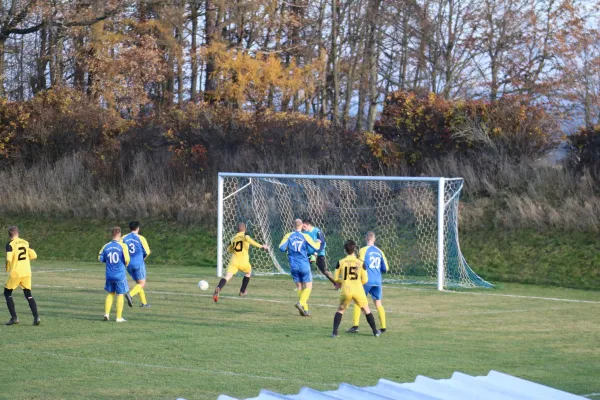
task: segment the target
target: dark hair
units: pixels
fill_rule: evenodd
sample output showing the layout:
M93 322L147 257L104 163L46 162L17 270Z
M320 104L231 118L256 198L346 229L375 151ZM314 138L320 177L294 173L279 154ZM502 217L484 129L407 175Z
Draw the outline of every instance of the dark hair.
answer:
M129 227L132 232L140 227L140 222L138 221L132 221L129 223Z
M356 250L356 243L352 240L347 240L344 244L344 248L346 252L348 255L355 254Z
M12 238L19 232L17 226L11 226L9 227L8 228L8 234L10 238Z
M313 222L311 217L305 216L302 220L303 223L313 225Z
M114 237L119 234L121 233L121 228L117 226L112 228L111 229L111 233L113 237Z

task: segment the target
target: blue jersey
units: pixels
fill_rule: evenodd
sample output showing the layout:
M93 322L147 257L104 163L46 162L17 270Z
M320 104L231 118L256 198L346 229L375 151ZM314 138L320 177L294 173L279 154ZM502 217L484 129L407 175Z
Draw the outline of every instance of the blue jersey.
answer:
M367 285L372 286L380 286L382 283L382 272L386 272L388 268L388 263L384 253L380 249L373 245L374 246L366 246L360 249L359 253L359 257L363 262L368 274L368 281Z
M114 240L104 245L101 251L100 249L98 260L106 264L106 281L120 281L126 279L126 267L129 263L130 260L129 253L125 244L120 241Z
M123 240L128 249L130 257L130 267L136 269L146 265L144 261L150 253L150 249L145 238L141 235L131 232L124 237Z
M313 226L312 230L308 231L303 231L303 233L305 233L310 236L315 242L317 239L321 241L321 250L316 254L319 256L325 256L325 252L326 244L325 237L323 233L319 228Z
M284 236L279 246L280 251L287 252L291 270L292 269L310 269L310 263L309 265L308 255L320 251L320 244L314 241L308 234L295 231Z

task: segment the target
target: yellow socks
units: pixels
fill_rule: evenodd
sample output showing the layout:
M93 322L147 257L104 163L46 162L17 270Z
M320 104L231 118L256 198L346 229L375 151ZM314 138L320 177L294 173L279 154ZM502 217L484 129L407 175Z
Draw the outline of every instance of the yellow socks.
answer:
M303 307L306 310L308 310L308 307L307 302L312 290L312 289L307 288L303 290L302 291L299 302Z
M124 295L118 295L117 300L117 304L116 315L117 319L121 319L122 318L122 314L124 303Z
M134 288L130 290L129 294L133 297L142 291L143 291L141 285L137 284L133 287Z
M108 293L105 300L105 315L107 315L109 314L112 307L113 302L114 298L114 293Z
M353 313L353 326L359 326L359 321L361 312L361 308L355 304L354 306Z
M132 298L133 297L138 294L140 295L140 299L142 303L143 304L147 304L147 302L144 290L140 284L136 284L130 292L129 292Z
M298 298L298 302L300 302L302 304L301 300L302 298L303 289L298 289L297 292Z
M378 306L377 309L379 316L381 327L381 329L386 329L386 318L385 311L383 306Z

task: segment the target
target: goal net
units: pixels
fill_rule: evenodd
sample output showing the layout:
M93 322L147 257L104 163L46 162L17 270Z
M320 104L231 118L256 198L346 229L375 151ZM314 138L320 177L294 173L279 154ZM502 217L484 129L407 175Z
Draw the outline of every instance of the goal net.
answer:
M463 183L463 178L352 177L348 176L317 176L219 173L218 223L218 275L221 277L231 255L225 251L230 240L237 232L237 223L246 221L248 234L261 243L268 244L269 250L254 249L249 253L254 274L288 274L289 268L286 254L279 251L278 246L284 235L293 230L293 222L295 218L311 217L314 225L322 230L326 237L326 261L331 272L338 260L344 257L343 242L353 238L362 248L366 231L374 231L377 239L376 245L385 252L389 265L384 282L419 284L435 284L440 290L446 287L489 287L493 286L473 272L460 251L458 232L459 199ZM316 269L313 276L323 277Z

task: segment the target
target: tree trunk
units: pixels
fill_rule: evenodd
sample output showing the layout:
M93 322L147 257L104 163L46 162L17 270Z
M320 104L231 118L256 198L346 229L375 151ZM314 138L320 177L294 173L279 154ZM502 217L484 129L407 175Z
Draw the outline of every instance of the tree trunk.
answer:
M5 94L4 88L5 74L5 44L7 39L8 38L4 36L0 36L0 96L4 96Z
M198 34L198 5L197 0L190 1L191 13L192 30L191 35L191 46L190 50L191 60L191 76L190 101L195 102L197 98L198 72L197 36Z
M369 37L369 66L370 70L369 77L369 97L370 101L369 106L367 124L367 131L372 132L373 130L377 111L378 95L378 69L380 34L378 33L377 24L379 16L380 5L382 0L374 0L372 4L373 5Z
M205 23L205 43L207 48L210 48L217 38L217 34L216 30L217 26L216 15L216 7L215 0L206 0ZM209 54L207 58L205 71L204 100L214 104L215 99L216 83L216 78L214 75L216 68L216 63L214 55Z
M333 94L332 99L331 113L333 126L336 127L339 125L339 93L340 89L339 84L339 73L337 59L337 43L339 31L339 15L340 9L339 4L339 0L332 0L332 37L330 57L331 63L331 70Z

